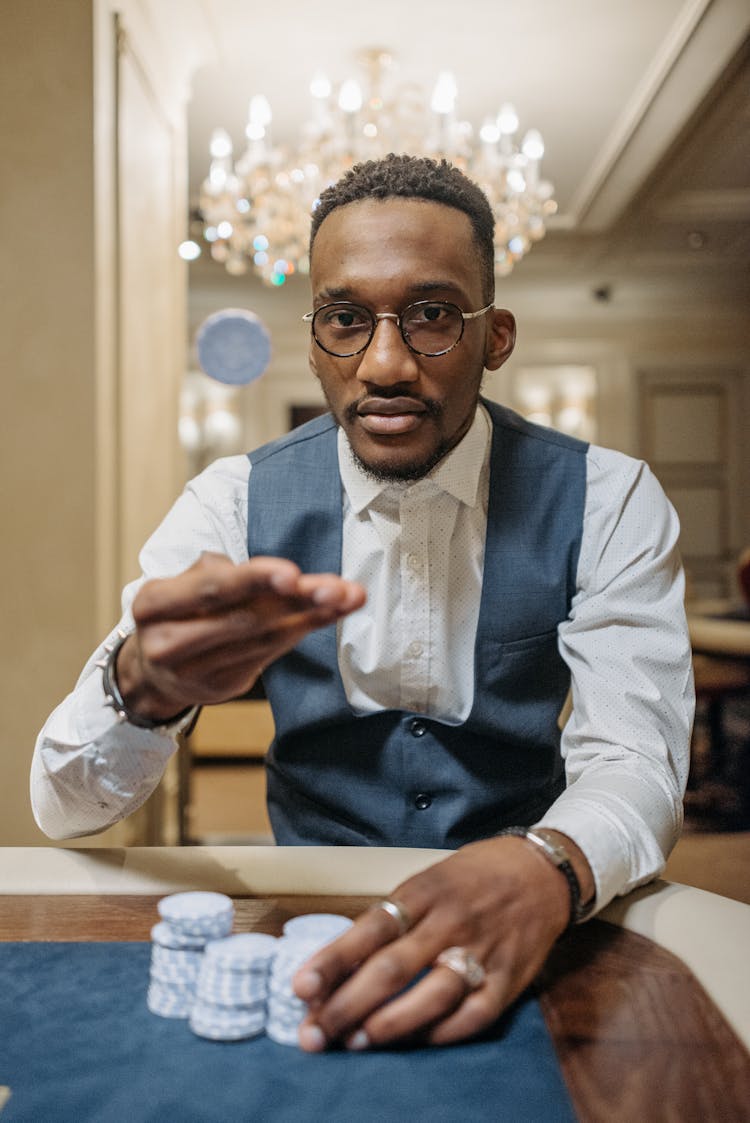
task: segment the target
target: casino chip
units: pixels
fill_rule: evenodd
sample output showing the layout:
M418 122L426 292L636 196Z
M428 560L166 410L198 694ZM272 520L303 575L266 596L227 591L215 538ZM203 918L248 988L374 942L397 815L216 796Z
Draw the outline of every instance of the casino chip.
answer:
M318 937L327 935L330 941L342 934L353 924L349 918L336 914L304 914L292 918L285 922L283 929L283 935L292 937L296 935Z
M196 338L196 346L199 362L206 375L222 383L235 386L248 384L261 376L268 367L271 357L271 346L269 333L258 316L246 309L228 308L210 315L199 328Z
M147 1006L152 1013L169 1018L188 1018L196 1000L196 987L206 942L215 935L224 935L231 929L235 907L230 897L217 893L187 892L172 895L161 900L157 907L162 920L151 929L152 946Z
M190 1014L190 1027L197 1035L216 1040L236 1040L258 1035L265 1029L268 974L278 941L274 937L258 933L248 933L235 935L209 942L206 946L196 987L196 1002Z
M223 894L212 892L184 892L169 896L161 900L157 905L160 916L170 925L173 930L183 936L201 936L205 940L218 938L228 935L231 930L234 916L234 906L232 900Z
M168 922L164 921L155 925L151 931L151 938L153 943L168 949L178 949L202 951L206 941L204 937L197 935L187 935L179 932Z
M308 1005L293 992L292 979L299 968L317 951L349 928L353 922L347 918L331 914L309 914L294 918L286 923L271 968L268 987L266 1033L275 1042L285 1045L298 1045L298 1030L308 1011Z

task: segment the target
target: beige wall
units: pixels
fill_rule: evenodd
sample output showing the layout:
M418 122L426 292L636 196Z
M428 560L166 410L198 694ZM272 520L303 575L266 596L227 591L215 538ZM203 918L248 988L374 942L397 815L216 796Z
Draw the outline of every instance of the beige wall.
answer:
M164 51L143 0L29 0L4 7L0 43L0 114L2 261L0 265L0 367L5 391L2 440L3 614L4 652L0 666L0 845L46 843L32 821L28 796L28 771L36 734L50 710L71 689L88 654L117 617L119 585L137 572L137 548L165 513L178 485L181 465L176 432L179 386L184 368L186 272L176 253L186 219L185 64ZM153 841L146 814L102 837L101 841Z
M3 250L0 260L0 365L4 402L0 461L2 473L0 520L4 537L2 578L4 654L0 682L0 841L31 844L40 840L28 807L28 770L35 732L54 701L67 691L95 637L94 561L95 388L93 320L95 315L93 203L92 6L84 0L33 2L4 8L0 41L0 144L3 168L0 210Z

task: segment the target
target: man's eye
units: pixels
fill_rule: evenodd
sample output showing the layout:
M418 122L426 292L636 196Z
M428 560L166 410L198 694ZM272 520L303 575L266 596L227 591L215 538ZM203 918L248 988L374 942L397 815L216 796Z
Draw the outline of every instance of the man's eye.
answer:
M443 304L437 303L435 304L426 304L412 307L405 314L405 323L407 327L411 326L412 328L420 326L437 324L445 320L450 310Z
M334 329L344 330L362 326L366 324L367 318L364 312L357 309L340 308L336 309L332 309L326 314L325 321L327 325Z

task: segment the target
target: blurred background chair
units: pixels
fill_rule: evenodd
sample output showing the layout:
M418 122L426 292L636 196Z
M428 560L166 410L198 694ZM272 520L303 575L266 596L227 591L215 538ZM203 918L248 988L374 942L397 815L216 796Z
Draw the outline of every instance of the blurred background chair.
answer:
M750 777L748 773L748 755L750 751L750 547L739 555L735 574L741 599L730 602L696 602L688 606L696 690L696 726L693 741L693 754L686 806L688 812L709 813L730 830L735 824L741 828L750 817Z

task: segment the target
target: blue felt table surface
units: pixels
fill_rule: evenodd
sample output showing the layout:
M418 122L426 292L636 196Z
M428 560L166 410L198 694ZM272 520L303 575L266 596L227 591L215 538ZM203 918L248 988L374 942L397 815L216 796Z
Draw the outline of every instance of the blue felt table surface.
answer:
M416 1123L480 1123L502 1119L512 1123L569 1123L575 1117L537 1001L530 997L515 1006L485 1039L441 1049L390 1050L356 1055L340 1051L312 1056L262 1037L235 1043L216 1043L196 1037L185 1022L153 1016L146 1007L150 946L144 943L0 943L0 1083L11 1089L0 1123L203 1123L355 1123Z

